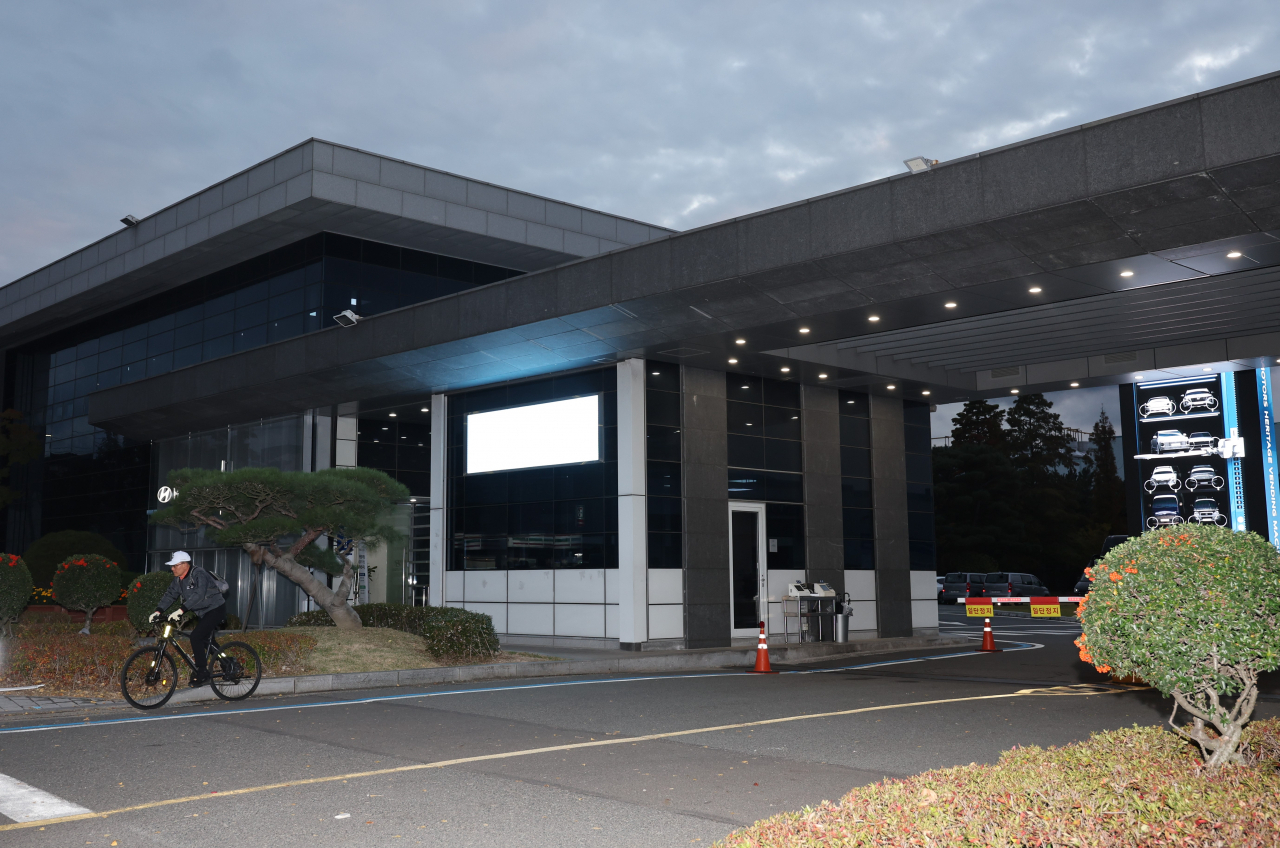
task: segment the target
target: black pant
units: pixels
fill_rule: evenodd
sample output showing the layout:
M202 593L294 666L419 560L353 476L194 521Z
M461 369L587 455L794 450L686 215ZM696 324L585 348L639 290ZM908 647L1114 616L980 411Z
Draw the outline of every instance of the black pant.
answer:
M193 651L193 658L198 676L205 676L207 672L206 665L206 653L209 640L226 621L226 605L222 604L204 614L200 614L200 620L192 630L190 639Z

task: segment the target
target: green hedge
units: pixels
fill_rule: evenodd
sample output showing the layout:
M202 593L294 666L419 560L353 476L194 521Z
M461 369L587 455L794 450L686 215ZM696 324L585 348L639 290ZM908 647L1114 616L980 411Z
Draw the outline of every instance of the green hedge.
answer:
M110 605L119 598L121 591L120 567L117 563L95 554L71 556L59 564L52 582L54 599L65 608L86 613L85 633L89 630L88 618L96 609Z
M168 571L156 571L137 577L128 589L127 614L130 622L140 632L146 632L151 627L147 619L157 607L162 596L173 580L173 574Z
M0 553L0 633L10 632L12 624L25 609L32 593L33 583L30 573L23 559L15 555Z
M435 658L450 661L490 659L501 649L490 616L452 607L418 607L401 604L377 603L358 605L353 608L365 626L395 629L424 637L426 650ZM289 619L286 626L333 626L332 618L323 609L299 614Z

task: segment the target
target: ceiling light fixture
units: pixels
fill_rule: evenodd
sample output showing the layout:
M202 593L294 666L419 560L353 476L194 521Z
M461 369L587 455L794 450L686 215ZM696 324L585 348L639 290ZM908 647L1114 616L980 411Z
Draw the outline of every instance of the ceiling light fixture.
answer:
M799 329L799 333L805 334L809 333L810 329L806 327L803 327Z
M922 395L927 396L928 396L932 393L928 390L924 390L923 392L922 390Z
M821 373L817 375L819 379L825 379L829 376L825 373Z
M951 309L957 307L957 302L948 302L944 304L945 308Z
M1015 388L1011 390L1012 395L1013 394L1018 394L1020 390L1016 388Z
M1079 383L1077 382L1073 382L1069 385L1074 388L1079 387Z
M779 370L784 373L789 373L791 369L788 367L784 366Z
M654 376L659 376L661 372L655 371L651 373Z
M735 340L735 344L742 345L746 344L746 340L740 338Z
M1204 373L1205 372L1209 372L1213 369L1207 367L1202 369Z
M893 384L886 385L886 389L891 390L895 389L897 387Z
M1042 289L1041 287L1031 287L1029 290L1030 293L1036 294L1041 293Z
M868 321L873 322L878 322L881 318L877 315L868 316Z
M934 166L938 164L938 160L931 159L921 156L917 156L902 161L911 173L920 173L928 171Z
M1121 271L1120 276L1124 278L1132 277L1135 273L1131 270Z
M397 414L393 412L389 414L389 417L393 418L397 417Z
M1142 380L1144 379L1143 375L1139 374L1135 375L1135 376L1137 380Z
M429 408L427 407L423 407L419 410L424 413L428 413L429 412Z
M741 388L744 389L749 389L749 385L742 385Z
M727 360L729 364L737 364L738 362L739 361L735 358L731 358Z
M1243 255L1240 251L1233 251L1226 254L1228 258L1234 259L1239 258Z

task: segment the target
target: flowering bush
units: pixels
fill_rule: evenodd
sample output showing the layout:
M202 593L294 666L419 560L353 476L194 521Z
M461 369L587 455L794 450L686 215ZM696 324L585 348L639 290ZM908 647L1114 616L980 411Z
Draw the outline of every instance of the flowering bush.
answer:
M12 624L26 607L32 588L32 580L29 570L21 557L12 554L0 553L0 632L11 633Z
M777 848L933 846L1088 846L1092 848L1130 848L1146 846L1261 848L1274 845L1280 826L1280 774L1273 759L1258 768L1204 769L1193 747L1154 726L1097 733L1088 740L1058 748L1021 747L1004 753L995 765L972 765L929 771L904 780L887 780L854 789L838 803L825 802L801 812L783 813L732 833L719 845L729 848ZM1270 719L1251 724L1244 736L1250 763L1280 747L1280 720Z
M119 565L103 557L93 554L72 556L60 563L53 578L53 598L66 609L86 612L85 626L81 632L87 634L93 613L97 608L109 605L120 595Z
M1207 525L1179 525L1151 531L1111 550L1091 571L1092 589L1076 611L1084 631L1076 643L1082 660L1094 664L1099 671L1140 678L1176 701L1170 721L1175 731L1200 745L1210 767L1240 760L1236 750L1256 702L1258 673L1280 667L1280 552L1258 535ZM1192 715L1191 728L1182 727L1175 721L1179 707ZM1223 702L1223 697L1236 696L1230 709ZM1205 730L1207 721L1217 732Z
M148 617L158 606L161 598L173 580L173 574L168 571L155 571L136 577L127 589L127 616L138 632L146 632L149 628Z

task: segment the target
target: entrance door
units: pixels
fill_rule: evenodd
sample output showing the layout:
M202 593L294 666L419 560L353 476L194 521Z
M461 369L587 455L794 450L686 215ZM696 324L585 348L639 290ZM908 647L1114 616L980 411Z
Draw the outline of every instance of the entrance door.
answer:
M767 573L764 553L765 507L762 503L730 502L730 555L731 581L730 592L732 637L752 637L758 634L761 621L767 621Z

